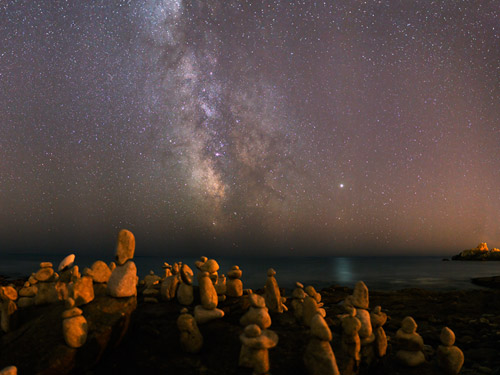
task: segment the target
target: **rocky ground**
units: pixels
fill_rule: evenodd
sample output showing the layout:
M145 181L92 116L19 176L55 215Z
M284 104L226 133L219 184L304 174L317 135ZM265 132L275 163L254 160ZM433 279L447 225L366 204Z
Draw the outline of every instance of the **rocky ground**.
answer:
M238 321L244 312L244 303L239 299L230 299L219 304L226 314L224 318L199 326L205 340L202 351L199 355L186 354L180 350L176 322L181 307L175 302L146 303L139 296L136 310L130 313L130 319L119 318L122 307L130 311L135 302L124 302L123 306L111 306L109 297L97 294L96 300L84 307L84 315L88 317L90 329L100 330L101 335L89 335L89 340L81 349L65 350L59 320L63 305L34 307L19 316L18 328L13 332L0 335L0 368L12 364L20 366L20 374L33 373L47 374L60 373L62 367L51 365L50 361L57 361L57 356L47 354L50 348L58 348L55 352L61 355L73 369L70 373L92 375L115 373L124 374L157 374L167 373L198 374L251 374L250 370L239 368L237 364L241 345L238 337L243 330ZM439 344L439 332L446 325L456 333L456 345L462 349L465 355L465 363L461 374L500 374L500 290L486 289L445 292L411 289L392 292L370 291L370 308L380 305L390 318L384 327L389 338L394 336L403 318L409 315L414 318L419 326L418 331L424 339L428 363L415 369L408 369L397 365L390 342L387 357L370 368L362 368L360 374L440 374L434 363L435 357L434 352ZM286 374L306 374L301 358L309 338L307 329L295 323L292 312L272 316L272 329L279 334L279 345L270 351L271 371L273 375ZM333 286L321 291L327 314L327 321L333 333L332 345L340 366L343 359L340 350L341 327L337 315L344 312L341 301L353 291L343 287ZM119 326L118 333L106 333L100 322L104 319ZM114 344L104 348L103 337ZM44 364L40 365L40 354L45 355ZM120 336L128 326L125 337Z

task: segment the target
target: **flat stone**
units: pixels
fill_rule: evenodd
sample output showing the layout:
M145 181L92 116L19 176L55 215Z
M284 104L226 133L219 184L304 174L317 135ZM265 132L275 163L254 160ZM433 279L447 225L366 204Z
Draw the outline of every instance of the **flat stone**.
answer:
M40 264L40 268L53 268L53 264L50 262L41 262Z
M251 306L247 312L240 318L240 324L243 326L254 325L258 325L262 329L268 329L271 325L271 318L266 307L255 307Z
M198 305L194 308L194 315L195 319L198 324L203 324L212 320L222 318L224 315L224 311L216 308L208 310L203 307L204 306Z
M136 288L138 280L137 273L137 269L135 263L129 259L123 266L118 266L113 270L108 282L108 292L111 296L116 297L129 297L137 295L137 288Z
M202 266L201 264L200 270L203 271L207 272L210 274L212 274L218 271L219 267L218 263L213 259L208 259Z
M60 263L57 270L60 272L66 269L68 269L72 267L74 263L75 259L75 254L71 254L67 256L60 262Z
M5 287L1 287L0 294L0 298L4 300L6 299L14 301L18 298L18 293L14 287L10 286L3 286Z
M153 297L145 297L144 300L144 302L149 303L157 303L159 302L157 298Z
M159 294L160 293L159 290L151 288L150 289L146 289L142 292L144 296L155 296Z
M84 345L87 339L88 327L87 321L83 315L67 318L69 319L64 319L62 323L63 327L63 334L65 341L67 345L73 348L78 348Z
M135 238L133 234L129 231L123 228L119 233L116 248L116 262L118 266L124 265L127 261L133 259L134 254L135 250Z
M54 274L54 272L53 268L47 267L43 268L41 268L36 272L35 277L38 281L44 282L49 280Z
M64 319L70 318L81 315L83 314L82 310L77 307L74 307L67 310L64 310L61 316Z
M38 287L36 285L25 287L24 287L18 291L20 292L18 293L20 297L34 297L36 294L38 290Z

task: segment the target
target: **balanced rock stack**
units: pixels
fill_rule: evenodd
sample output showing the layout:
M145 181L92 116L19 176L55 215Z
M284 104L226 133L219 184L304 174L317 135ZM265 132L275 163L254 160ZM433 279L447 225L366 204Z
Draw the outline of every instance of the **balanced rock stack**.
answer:
M66 310L62 313L63 323L62 321L63 334L66 344L70 347L74 348L78 348L82 346L86 341L88 332L88 327L87 322L85 318L82 314L82 310L75 306L75 302L72 298L68 298L65 303Z
M72 283L71 292L71 296L75 302L75 306L81 306L86 304L90 302L94 299L95 295L94 296L93 280L91 276L87 275L83 275L80 277L75 279Z
M268 308L266 306L265 301L263 297L257 294L252 293L249 297L250 303L250 307L248 311L241 317L240 322L241 325L246 326L253 324L257 325L262 329L266 329L270 327L271 323L271 318L268 312Z
M214 285L217 283L218 277L218 272L219 266L216 260L212 259L208 259L205 263L201 264L199 268L201 272L207 272L209 275L210 280L211 280ZM198 275L201 277L200 272Z
M224 316L224 312L217 308L218 302L218 298L216 290L209 276L209 273L205 271L200 273L199 280L199 289L200 293L201 305L197 305L194 310L194 315L197 323L202 324L214 319L221 318Z
M243 284L241 280L242 272L238 266L235 264L227 274L228 279L226 283L226 295L229 297L241 297L243 294Z
M403 319L400 329L396 333L396 344L399 349L396 354L396 358L403 364L410 367L417 366L425 362L425 357L423 351L424 343L422 338L416 331L417 325L413 318L408 316Z
M158 303L158 299L156 298L159 293L159 291L157 287L158 286L161 279L158 275L155 275L154 271L152 270L151 269L149 274L145 276L144 281L145 288L142 293L144 297L144 301L147 302L154 303Z
M462 351L456 346L454 346L455 340L455 335L453 331L447 327L444 327L441 332L440 336L440 340L442 344L438 347L437 352L437 360L438 366L442 369L445 374L451 375L455 375L459 374L464 362L464 355Z
M361 346L359 334L362 325L360 321L356 316L356 310L354 307L346 305L347 315L342 318L342 350L348 359L345 363L345 367L355 371L358 367L360 362L360 350Z
M183 308L180 315L177 320L177 326L179 330L180 334L180 338L181 348L185 351L189 353L198 353L201 349L203 345L203 337L200 332L198 328L197 324L193 316L189 314L187 308Z
M116 250L116 267L112 272L108 282L108 294L114 297L129 297L137 295L137 282L138 284L137 270L136 266L132 259L135 251L135 239L133 235L130 231L124 229L119 232Z
M264 375L269 373L270 367L268 349L275 347L278 342L278 335L274 332L270 330L262 330L257 324L251 324L246 327L240 336L240 340L242 343L239 359L239 366L252 368L254 374Z
M296 282L296 287L292 293L292 299L291 304L293 312L295 317L298 322L302 322L303 320L303 307L304 301L306 297L306 294L304 290L304 286L300 282Z
M166 277L161 283L160 294L163 299L168 301L175 298L180 281L180 267L178 263L174 263L170 270L170 276Z
M270 268L267 272L267 279L265 287L265 301L267 306L271 312L277 313L281 313L288 310L285 304L286 298L282 297L279 288L278 284L275 278L276 272L274 269Z
M54 272L52 263L48 262L41 262L40 265L40 269L35 273L34 277L37 282L37 293L34 301L36 305L54 303L59 301L59 294L56 288L56 282L60 276Z
M56 290L58 295L58 300L66 300L69 296L70 291L69 290L69 285L67 285L71 282L72 274L72 268L74 265L75 258L75 254L70 254L64 258L59 264L58 269L59 277L55 285Z
M330 344L332 338L332 334L330 329L321 314L317 313L311 320L311 338L307 346L304 357L304 362L308 372L311 375L340 375L334 354Z
M380 306L376 306L370 314L370 318L373 330L375 337L374 346L375 354L380 358L386 355L387 349L387 339L386 334L383 327L387 320L387 314L383 313Z
M12 320L13 316L17 310L17 306L15 302L18 297L18 293L12 285L0 287L0 304L1 302L0 310L0 325L1 329L5 332L9 332L13 328L12 326L14 325Z
M34 298L37 293L38 289L36 285L31 285L30 281L26 281L23 286L18 292L19 296L19 300L18 300L17 304L19 308L23 308L34 305Z
M311 297L307 292L304 301L302 305L302 321L305 326L310 326L311 319L316 313L320 313L324 318L326 315L326 311L322 307L324 303L318 303L317 300L318 297Z
M182 305L191 305L194 300L193 282L194 274L191 268L187 264L183 264L180 271L180 277L181 281L178 288L177 295L178 302Z

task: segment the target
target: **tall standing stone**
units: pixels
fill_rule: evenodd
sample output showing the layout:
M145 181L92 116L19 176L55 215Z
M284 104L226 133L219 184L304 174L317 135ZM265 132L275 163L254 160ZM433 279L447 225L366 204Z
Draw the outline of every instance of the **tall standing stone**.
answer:
M437 361L438 365L443 371L445 373L449 375L455 375L459 374L464 362L464 355L462 351L456 346L454 346L455 340L455 335L453 331L447 327L444 327L441 332L440 336L440 340L442 344L438 347L437 352Z
M137 295L137 287L138 279L136 266L132 259L135 251L135 239L133 235L130 231L124 229L119 232L116 249L116 268L114 268L108 281L108 287L107 285L108 294L114 297L129 297Z
M129 231L123 228L119 233L116 248L116 262L117 266L123 265L129 260L133 259L135 250L135 238L133 234Z
M311 338L307 346L304 357L304 362L308 372L311 375L340 375L334 354L330 344L332 338L332 334L322 315L318 313L311 319Z

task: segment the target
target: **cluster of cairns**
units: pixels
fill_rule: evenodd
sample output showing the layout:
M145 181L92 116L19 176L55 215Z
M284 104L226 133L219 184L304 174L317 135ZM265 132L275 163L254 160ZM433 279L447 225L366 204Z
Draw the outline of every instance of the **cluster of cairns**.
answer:
M41 262L39 270L31 275L26 283L18 290L12 285L0 287L0 299L1 329L6 332L15 328L17 309L63 301L65 306L62 316L62 338L69 347L78 348L84 345L87 339L89 327L80 307L92 301L96 294L105 294L117 298L137 297L137 286L141 284L144 302L177 301L182 307L177 322L181 349L189 353L198 353L202 350L204 340L198 326L224 317L224 311L218 308L218 303L230 299L239 299L245 311L239 321L242 327L239 366L252 369L254 374L268 374L270 370L268 350L278 345L278 335L270 329L272 322L270 314L282 314L290 308L296 323L309 329L309 341L304 351L303 360L308 373L312 375L336 375L342 373L357 373L362 365L368 365L386 356L388 339L383 327L388 318L379 305L370 310L368 287L361 281L356 284L352 294L343 301L345 313L338 316L342 329L339 366L331 346L332 333L325 319L326 315L321 296L314 288L297 282L287 306L287 299L281 294L276 277L276 271L271 268L267 271L267 278L262 295L243 289L242 271L236 264L225 274L219 275L219 265L216 260L202 256L195 264L200 303L193 307L195 299L193 285L196 275L186 263L163 264L164 275L157 275L152 271L139 283L136 266L133 260L135 249L135 239L132 233L122 229L118 236L115 261L108 264L99 260L81 273L75 262L75 254L69 255L60 263L56 273L51 262ZM394 338L397 360L405 366L414 367L426 362L423 339L416 331L418 326L412 317L405 317ZM458 374L464 362L463 352L454 345L455 337L451 330L445 326L440 334L441 344L437 350L437 364L446 374ZM18 373L14 365L0 371L0 375Z

